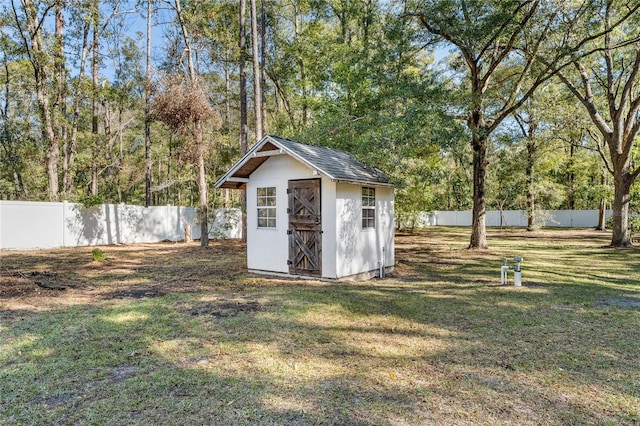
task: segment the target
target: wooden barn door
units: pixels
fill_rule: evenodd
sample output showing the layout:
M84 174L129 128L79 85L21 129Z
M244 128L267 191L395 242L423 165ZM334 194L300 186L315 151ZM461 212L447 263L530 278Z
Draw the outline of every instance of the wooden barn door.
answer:
M321 276L321 253L322 239L320 179L311 179L307 180L290 180L288 188L289 212L289 273L298 275Z

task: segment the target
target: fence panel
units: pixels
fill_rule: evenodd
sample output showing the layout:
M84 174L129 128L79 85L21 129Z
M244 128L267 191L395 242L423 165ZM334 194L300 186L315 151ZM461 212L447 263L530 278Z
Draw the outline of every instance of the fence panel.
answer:
M62 227L65 211L62 203L44 202L0 201L0 248L24 249L39 248L50 248L64 246L64 233Z
M156 206L148 207L119 204L111 204L99 205L86 208L80 204L64 202L55 203L41 202L0 201L0 249L27 249L118 244L124 244L184 240L186 226L191 228L191 238L199 239L201 234L195 209L191 207L175 206ZM216 209L209 231L213 238L241 238L241 214L239 209Z
M587 228L597 226L599 210L542 210L536 212L536 225L550 227L566 227ZM501 212L496 210L490 210L486 212L486 227L527 227L527 214L526 210L505 210ZM426 226L438 225L439 226L471 226L472 222L472 211L436 211L431 213L435 220L424 224ZM607 211L607 217L611 216L611 211Z

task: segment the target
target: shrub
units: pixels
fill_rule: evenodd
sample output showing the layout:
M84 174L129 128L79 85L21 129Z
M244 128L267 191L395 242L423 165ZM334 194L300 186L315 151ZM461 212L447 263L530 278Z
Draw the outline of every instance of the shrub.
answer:
M101 249L97 248L94 248L92 251L93 260L97 262L103 262L106 258L105 254L104 253Z
M631 214L629 215L628 224L628 229L631 234L640 233L640 216ZM613 221L613 217L608 217L606 221L606 227L610 229L611 229Z

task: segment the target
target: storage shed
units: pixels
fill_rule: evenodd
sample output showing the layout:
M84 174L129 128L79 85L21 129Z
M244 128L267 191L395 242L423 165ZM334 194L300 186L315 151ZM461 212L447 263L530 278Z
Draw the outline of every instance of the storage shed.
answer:
M314 277L333 280L342 279L367 279L390 271L394 264L394 190L383 172L356 160L352 154L329 148L309 145L273 136L265 136L254 146L214 185L218 188L245 189L247 196L247 263L250 272L277 275Z

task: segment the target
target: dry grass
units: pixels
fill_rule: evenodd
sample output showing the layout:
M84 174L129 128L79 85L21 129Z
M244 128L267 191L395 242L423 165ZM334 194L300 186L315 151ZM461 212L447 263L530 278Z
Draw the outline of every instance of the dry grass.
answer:
M392 278L358 283L301 282L249 276L245 273L243 245L223 241L204 251L193 245L171 244L103 248L107 261L93 263L90 248L3 254L0 293L0 424L600 424L640 425L640 251L605 249L609 236L589 231L560 231L529 233L513 230L490 230L491 251L467 251L468 229L436 228L413 235L397 235L396 244L397 271ZM499 268L503 256L524 255L523 287L499 286Z

